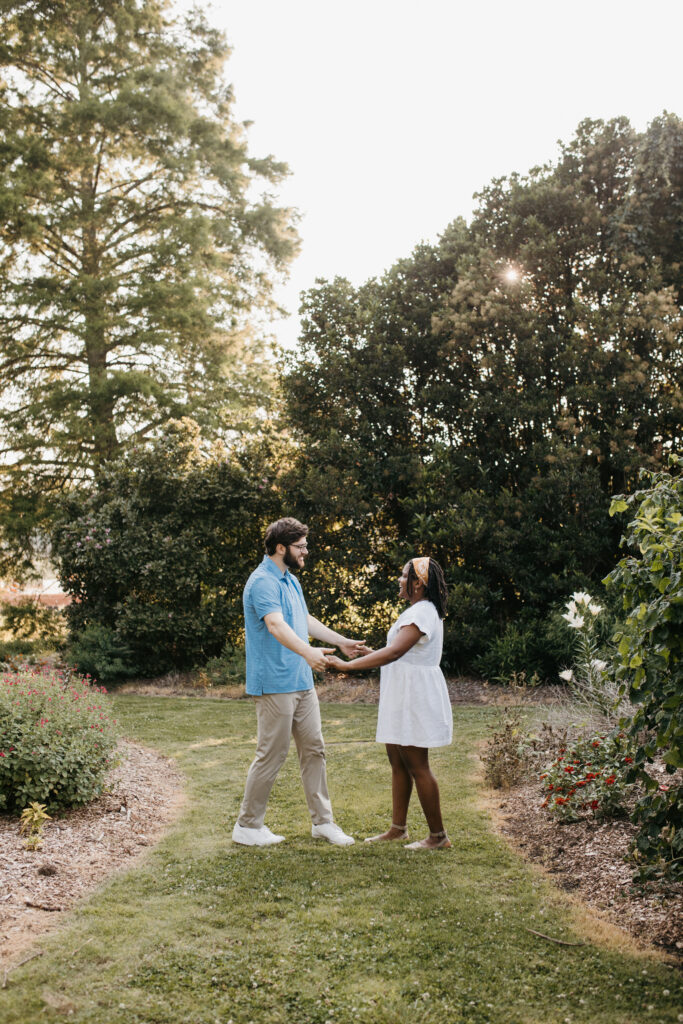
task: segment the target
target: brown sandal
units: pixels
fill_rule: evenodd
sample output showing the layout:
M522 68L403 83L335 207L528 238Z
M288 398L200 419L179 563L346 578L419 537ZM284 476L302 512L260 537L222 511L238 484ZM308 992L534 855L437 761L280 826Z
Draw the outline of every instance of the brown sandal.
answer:
M445 849L450 848L452 845L445 831L437 833L431 833L428 838L408 844L403 848L411 850L417 850L424 849L428 850ZM430 844L429 839L438 840L436 843Z
M390 829L386 832L375 836L369 837L364 840L367 843L373 842L396 841L405 841L408 837L408 833L407 826L396 825L392 822ZM400 830L400 834L395 836L390 836L389 833L393 830Z

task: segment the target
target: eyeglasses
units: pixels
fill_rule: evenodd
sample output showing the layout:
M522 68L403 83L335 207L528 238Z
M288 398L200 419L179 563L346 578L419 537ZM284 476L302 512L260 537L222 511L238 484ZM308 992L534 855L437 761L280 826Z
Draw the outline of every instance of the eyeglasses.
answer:
M308 552L308 548L307 544L292 544L289 546L295 548L298 550L302 553L306 553Z

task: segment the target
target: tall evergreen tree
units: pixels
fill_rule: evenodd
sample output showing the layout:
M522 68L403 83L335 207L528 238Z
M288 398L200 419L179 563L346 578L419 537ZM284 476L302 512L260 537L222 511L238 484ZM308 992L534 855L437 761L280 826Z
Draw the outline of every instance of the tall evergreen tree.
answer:
M232 91L223 78L229 51L225 38L196 10L182 22L171 18L166 0L5 0L0 6L0 375L3 469L11 490L38 479L42 488L91 474L126 445L151 437L169 417L191 416L209 432L238 427L246 408L261 404L257 316L269 307L272 278L286 267L298 244L291 211L277 207L270 190L287 171L284 164L249 156L243 127L232 115Z

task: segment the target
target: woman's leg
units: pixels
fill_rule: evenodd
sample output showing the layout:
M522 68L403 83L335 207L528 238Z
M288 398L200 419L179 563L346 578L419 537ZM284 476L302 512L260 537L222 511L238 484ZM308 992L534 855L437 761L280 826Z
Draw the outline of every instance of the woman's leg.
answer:
M398 750L403 763L414 780L420 802L432 836L445 836L440 805L440 797L438 785L429 765L428 752L426 748L407 746L400 746Z
M392 776L392 826L399 826L405 833L408 809L413 787L413 779L400 754L400 747L395 744L386 744L387 755L391 764Z
M400 748L395 744L386 744L387 755L391 764L392 776L392 825L386 832L369 838L365 842L398 840L407 838L407 832L406 825L408 808L413 785L413 780L400 755Z

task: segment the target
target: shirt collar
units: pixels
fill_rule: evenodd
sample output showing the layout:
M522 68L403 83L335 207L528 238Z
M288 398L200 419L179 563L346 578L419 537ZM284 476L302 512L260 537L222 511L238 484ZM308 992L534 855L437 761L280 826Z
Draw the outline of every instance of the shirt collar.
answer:
M265 554L263 560L262 565L265 565L268 571L272 573L277 579L281 581L283 580L288 583L292 580L292 576L288 568L286 568L283 573L269 555Z

